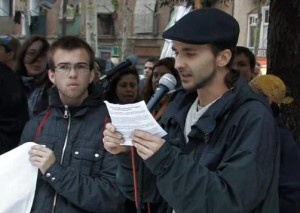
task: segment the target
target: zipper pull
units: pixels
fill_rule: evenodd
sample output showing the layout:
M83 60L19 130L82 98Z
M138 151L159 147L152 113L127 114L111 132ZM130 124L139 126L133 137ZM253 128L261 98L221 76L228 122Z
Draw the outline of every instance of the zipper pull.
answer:
M68 105L63 106L65 107L64 116L63 116L66 120L69 116L68 107Z

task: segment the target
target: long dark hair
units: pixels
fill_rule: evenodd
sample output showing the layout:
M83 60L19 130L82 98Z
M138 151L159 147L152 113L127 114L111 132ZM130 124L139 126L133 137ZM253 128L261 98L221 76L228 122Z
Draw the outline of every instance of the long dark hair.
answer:
M37 60L38 57L42 54L46 54L50 48L50 46L48 42L45 37L35 35L30 37L23 43L18 56L17 69L16 69L18 74L22 76L27 76L27 72L24 61L25 56L28 49L33 43L37 41L41 41L42 42L42 46L38 53L39 54L36 54L35 58L32 59L31 62L32 63Z
M157 62L154 64L152 73L151 74L145 83L144 91L143 92L145 102L148 102L154 93L153 86L152 88L152 83L153 71L154 71L156 67L163 66L165 66L170 72L176 78L177 82L176 88L180 86L181 84L180 78L178 72L175 68L175 59L172 57L167 57L162 59L161 59Z
M115 103L120 103L120 101L117 96L116 92L116 88L118 83L123 76L128 75L130 74L135 76L137 83L137 97L136 102L139 101L139 86L138 88L139 82L139 75L137 70L135 66L130 66L130 67L125 70L124 70L117 74L113 77L108 88L104 93L104 97L108 102Z

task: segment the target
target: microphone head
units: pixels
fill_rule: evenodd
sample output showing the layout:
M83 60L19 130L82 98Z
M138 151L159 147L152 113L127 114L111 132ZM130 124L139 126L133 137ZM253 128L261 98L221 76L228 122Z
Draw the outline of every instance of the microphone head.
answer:
M171 74L167 73L165 74L160 78L159 83L160 84L166 86L169 90L170 91L174 89L177 83L177 82L176 78Z
M138 57L135 55L131 55L127 57L126 60L127 62L128 60L131 64L132 65L136 65L138 62Z

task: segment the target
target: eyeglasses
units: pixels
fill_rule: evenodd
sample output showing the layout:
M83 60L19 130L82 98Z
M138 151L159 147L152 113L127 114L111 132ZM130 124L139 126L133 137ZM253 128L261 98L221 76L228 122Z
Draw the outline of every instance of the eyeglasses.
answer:
M84 73L89 72L91 68L89 64L85 63L77 63L72 66L71 64L65 63L60 63L62 64L58 64L55 68L56 73L57 72L64 73L69 73L73 67L75 71L79 73Z

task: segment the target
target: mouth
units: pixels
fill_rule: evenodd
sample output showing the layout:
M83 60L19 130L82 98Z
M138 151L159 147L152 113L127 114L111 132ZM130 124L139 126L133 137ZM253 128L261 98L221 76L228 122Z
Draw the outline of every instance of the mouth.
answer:
M78 87L80 85L76 83L70 83L66 85L68 86L66 87Z
M41 68L41 66L39 65L33 65L32 67L37 70L40 70Z
M190 73L182 73L181 71L180 76L183 80L184 79L193 77L194 76Z
M123 97L128 98L133 98L133 95L126 95Z

